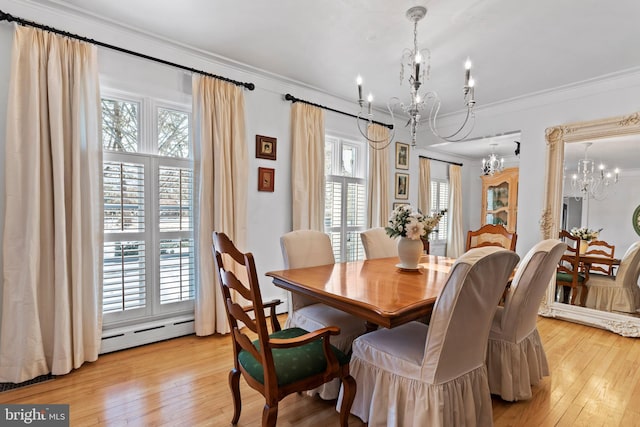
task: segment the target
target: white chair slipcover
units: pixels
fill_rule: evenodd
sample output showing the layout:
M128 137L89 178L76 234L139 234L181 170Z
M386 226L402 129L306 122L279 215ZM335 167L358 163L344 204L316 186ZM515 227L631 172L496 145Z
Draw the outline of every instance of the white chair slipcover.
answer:
M351 412L372 427L379 426L411 427L418 426L492 426L492 406L485 364L485 355L491 321L508 279L519 258L516 253L497 247L484 247L471 250L461 256L452 267L449 277L435 304L429 327L419 322L411 322L392 329L380 329L357 338L354 342L350 370L357 383L357 392ZM337 401L340 405L342 394Z
M352 342L358 336L366 332L365 321L360 318L292 292L290 293L292 301L288 317L285 323L285 328L299 327L308 331L313 331L329 326L339 326L340 334L330 338L331 343L342 351L347 354L351 351ZM285 268L289 269L309 267L336 263L329 235L318 231L308 230L298 230L284 234L281 238L281 247L284 260ZM338 395L340 387L340 381L335 380L306 393L310 395L319 394L321 398L326 400L335 399Z
M558 263L566 249L566 244L556 239L549 239L538 243L529 251L518 267L514 279L505 299L504 307L498 307L490 330L486 362L491 393L499 395L505 400L510 401L532 398L531 385L537 385L544 376L549 376L549 367L536 325L539 305L548 286L555 274Z
M360 237L364 248L366 259L371 259L393 257L398 256L397 245L397 240L388 236L384 228L382 227L376 227L360 233Z
M640 289L638 286L638 279L640 275L640 242L636 242L632 244L623 257L615 277L607 275L594 274L590 274L587 283L588 292L585 306L599 310L610 311L617 311L629 313L635 313L640 307Z

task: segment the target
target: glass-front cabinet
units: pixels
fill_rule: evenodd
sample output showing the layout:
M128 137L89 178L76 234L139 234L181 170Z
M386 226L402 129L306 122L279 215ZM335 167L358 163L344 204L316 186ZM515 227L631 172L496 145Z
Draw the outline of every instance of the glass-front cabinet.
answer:
M518 177L518 168L506 168L502 172L491 175L487 175L481 176L482 182L482 216L481 221L482 225L491 224L498 225L502 225L510 232L515 232L516 228Z

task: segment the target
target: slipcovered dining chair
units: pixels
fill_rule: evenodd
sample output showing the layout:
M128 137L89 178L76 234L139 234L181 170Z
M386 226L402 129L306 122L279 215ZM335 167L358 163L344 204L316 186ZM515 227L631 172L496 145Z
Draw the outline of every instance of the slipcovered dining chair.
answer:
M601 240L593 240L589 242L585 255L599 256L603 257L614 258L615 250L615 246ZM609 275L613 275L614 266L612 264L604 263L591 263L589 271L591 273L600 273Z
M581 269L579 249L581 238L571 235L567 230L561 230L559 233L560 240L566 243L567 247L558 264L556 275L556 287L562 286L563 296L563 302L569 303L568 295L570 292L570 304L574 305L578 294L579 289L581 293L581 305L584 305L586 298L587 290L585 283L589 278L589 272Z
M610 311L617 311L629 313L635 313L640 307L640 289L638 283L638 279L640 275L640 242L636 242L632 244L623 257L615 277L607 275L591 274L587 285L589 289L585 306L599 310Z
M308 330L314 330L334 325L340 328L340 334L331 338L331 343L346 354L350 353L353 340L358 336L366 332L365 320L295 293L290 293L292 301L288 317L285 323L285 328L299 327ZM332 246L328 235L319 231L309 230L298 230L284 234L281 238L281 246L285 268L290 269L310 267L335 263ZM317 389L311 390L308 394L319 394L322 399L334 399L338 396L340 381L334 381L323 385Z
M511 285L507 293L503 307L498 307L493 319L489 337L486 362L491 393L501 396L503 400L512 401L532 398L531 385L537 385L543 376L549 376L548 363L536 325L539 306L545 292L554 275L557 265L567 246L566 244L555 239L549 239L538 243L529 251L518 267Z
M502 225L485 224L477 230L472 230L468 231L467 235L466 250L479 247L488 246L499 246L510 250L515 251L517 239L517 233L511 233Z
M371 259L393 257L398 256L397 245L397 239L389 237L383 227L377 227L361 232L360 236L364 249L366 259Z
M213 232L213 251L227 316L231 329L234 354L234 366L229 375L229 383L232 393L234 408L232 424L237 424L241 413L240 377L244 377L248 385L262 394L266 400L262 415L262 426L276 426L278 402L291 393L308 390L334 379L340 380L344 387L346 396L340 410L340 425L344 427L348 425L349 410L355 393L356 383L349 373L349 357L329 343L329 337L339 333L339 329L333 326L310 332L301 328L279 329L278 323L272 323L272 331L269 335L253 254L240 252L226 234ZM230 263L235 262L243 271L244 280L239 279L225 262ZM233 301L232 292L237 292L250 304L244 307ZM258 336L253 342L245 333L245 326ZM248 313L255 315L252 319Z
M357 338L354 342L350 369L358 388L351 412L371 426L489 426L493 424L492 405L485 364L485 356L491 322L510 275L519 259L517 253L496 247L484 247L470 250L457 259L441 292L437 298L429 325L413 321L392 329L380 329Z

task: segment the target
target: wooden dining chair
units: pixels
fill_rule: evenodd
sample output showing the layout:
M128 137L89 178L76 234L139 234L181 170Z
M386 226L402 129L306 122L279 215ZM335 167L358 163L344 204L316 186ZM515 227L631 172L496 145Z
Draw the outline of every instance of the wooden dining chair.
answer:
M240 252L226 234L213 232L213 251L227 316L231 328L234 356L234 366L229 375L229 383L232 393L234 406L233 425L237 424L241 413L240 377L244 377L248 385L262 394L266 401L263 409L262 420L263 427L276 425L279 401L289 394L312 389L336 378L340 378L345 395L340 408L340 425L346 427L357 385L349 372L349 357L331 344L328 337L339 334L339 328L332 326L311 332L298 328L276 330L269 335L253 254ZM246 273L245 284L225 262L236 265ZM243 307L233 300L232 291L250 302L248 307ZM246 328L258 336L257 340L250 340ZM237 273L244 278L245 274Z
M565 253L561 258L558 264L556 275L556 286L563 286L563 302L568 303L568 294L571 294L570 304L574 305L577 295L578 290L580 290L581 296L581 305L584 305L587 297L587 289L585 284L589 276L589 271L582 271L579 251L581 238L571 235L567 230L561 230L559 234L559 239L568 245Z
M589 242L585 255L589 255L600 256L610 258L614 258L615 249L615 245L611 245L605 241L599 240L594 240ZM612 276L614 271L614 266L609 263L591 263L589 270L591 272L600 273Z
M517 233L511 233L502 225L485 224L477 230L469 230L467 234L466 250L479 247L488 246L496 246L515 251L517 239Z

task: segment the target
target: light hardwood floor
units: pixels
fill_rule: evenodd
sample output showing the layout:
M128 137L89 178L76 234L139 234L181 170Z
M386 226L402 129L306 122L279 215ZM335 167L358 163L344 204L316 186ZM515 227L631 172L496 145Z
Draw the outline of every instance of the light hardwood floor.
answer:
M229 336L196 337L188 336L172 340L101 356L97 362L86 364L78 370L50 381L0 393L0 403L70 404L71 426L107 425L112 426L227 426L232 416L231 397L227 383L227 375L231 365L231 349ZM513 403L492 399L495 426L640 426L640 340L622 337L606 331L553 319L539 318L539 327L552 372L534 391L533 400ZM330 426L338 424L338 415L334 408L335 403L293 394L281 401L277 426ZM238 426L259 426L264 399L242 382L243 409ZM349 426L364 426L360 420L352 415Z

